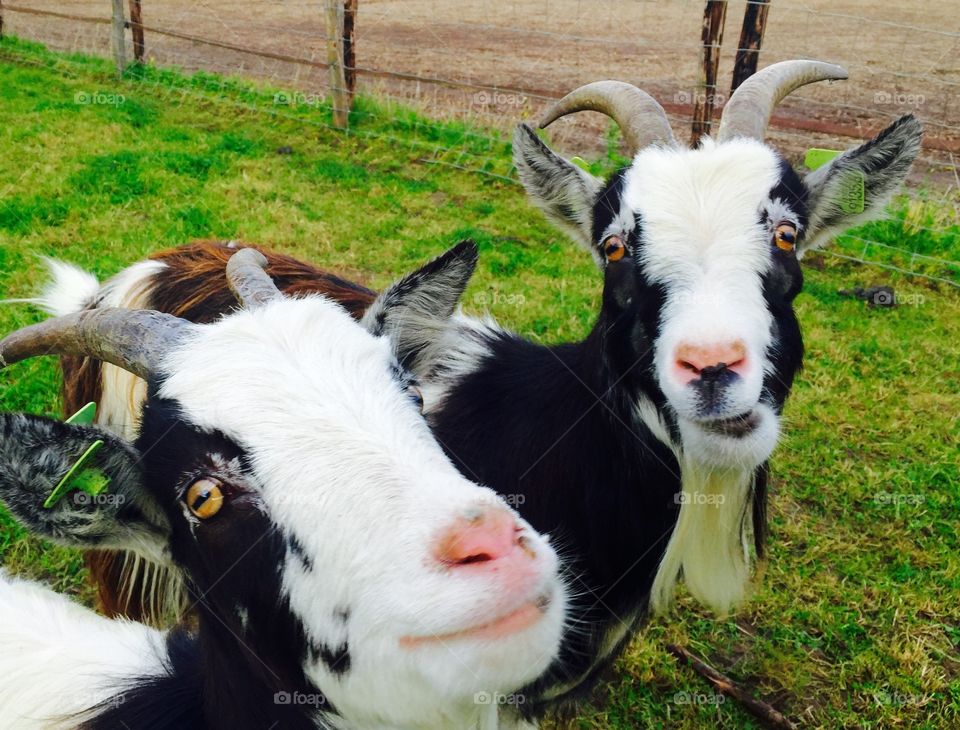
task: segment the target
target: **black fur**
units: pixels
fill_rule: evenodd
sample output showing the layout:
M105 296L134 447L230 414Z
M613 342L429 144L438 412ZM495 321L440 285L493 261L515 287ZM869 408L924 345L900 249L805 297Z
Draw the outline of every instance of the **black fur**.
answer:
M178 629L169 636L167 673L158 678L134 678L114 699L103 704L85 726L91 730L122 727L151 728L317 728L317 711L334 712L325 699L311 703L283 701L283 697L321 697L302 672L310 647L301 623L282 596L281 572L288 553L304 556L296 536L284 535L261 510L243 475L243 450L223 435L198 431L183 420L175 404L158 398L153 389L145 409L136 448L141 454L146 489L164 508L172 526L171 553L187 578L187 589L199 616L197 631ZM215 476L223 483L225 502L216 518L192 526L184 519L181 501L188 485L201 476ZM349 654L344 646L336 654L335 672L349 672ZM246 620L241 620L236 607L242 607Z

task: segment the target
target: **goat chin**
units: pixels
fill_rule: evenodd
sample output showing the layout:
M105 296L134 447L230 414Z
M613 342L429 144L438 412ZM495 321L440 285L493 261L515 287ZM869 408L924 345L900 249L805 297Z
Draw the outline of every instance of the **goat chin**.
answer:
M682 490L678 497L680 501L680 514L654 581L651 594L651 606L655 612L663 612L670 607L681 574L691 595L719 615L724 617L748 597L753 560L750 546L753 538L753 518L749 503L753 489L754 469L713 469L690 459L684 459L682 471Z

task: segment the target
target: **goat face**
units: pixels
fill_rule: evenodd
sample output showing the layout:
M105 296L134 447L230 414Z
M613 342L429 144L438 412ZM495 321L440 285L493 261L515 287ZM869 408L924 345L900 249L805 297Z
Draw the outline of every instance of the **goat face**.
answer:
M475 250L462 246L385 292L364 329L336 304L321 297L260 299L240 286L257 305L205 326L178 322L176 334L146 373L150 387L139 437L132 446L96 427L69 425L29 416L3 416L0 434L0 496L22 521L44 535L72 545L131 549L181 568L204 621L251 651L240 653L258 676L263 662L278 681L274 691L316 687L342 716L364 725L428 725L458 702L473 709L473 695L480 690L510 692L539 676L557 653L565 601L553 550L489 490L470 483L456 471L432 436L409 389L418 368L430 366L423 329L442 328L473 270ZM94 502L78 491L47 511L40 506L53 485L94 438L106 442L97 465L111 478L110 498ZM0 351L9 361L21 358L16 342Z
M707 467L754 468L767 460L777 441L779 415L802 359L802 339L792 304L803 283L800 261L804 252L824 243L831 234L879 215L920 149L921 127L912 116L904 117L873 139L802 179L781 156L759 138L775 100L803 82L845 76L840 68L809 62L785 62L766 69L747 81L728 103L717 141L705 137L697 149L682 149L674 142L659 105L637 89L603 81L581 99L563 100L547 120L584 107L607 112L626 128L625 137L638 147L631 164L604 183L549 150L527 125L519 126L514 141L515 161L527 191L546 214L590 250L605 273L602 320L609 329L607 353L616 374L637 385L642 418L660 437ZM863 206L851 205L846 197L862 190ZM600 104L596 97L604 83L614 85ZM624 92L634 107L625 111ZM763 108L750 114L749 103Z

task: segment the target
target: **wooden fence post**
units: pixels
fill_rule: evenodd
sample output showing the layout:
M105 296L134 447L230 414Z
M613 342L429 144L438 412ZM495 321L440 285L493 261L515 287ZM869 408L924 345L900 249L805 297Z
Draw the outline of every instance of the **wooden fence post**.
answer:
M745 11L735 62L731 87L731 95L743 81L756 72L759 54L763 38L771 0L748 0Z
M134 60L138 63L143 63L145 51L144 34L142 23L142 11L141 0L129 0L130 27L132 35Z
M343 35L344 71L349 104L351 109L356 89L356 60L355 25L358 7L358 0L345 0L344 7Z
M324 0L325 9L327 36L327 61L329 65L329 80L330 98L333 111L333 125L344 130L348 124L349 102L344 67L344 7L343 0Z
M714 106L716 99L716 83L727 4L726 0L707 0L703 16L701 69L697 95L694 106L691 145L695 146L703 135L710 131Z
M115 62L118 74L122 74L125 68L126 62L125 35L125 27L126 23L124 15L123 0L112 0L112 45Z

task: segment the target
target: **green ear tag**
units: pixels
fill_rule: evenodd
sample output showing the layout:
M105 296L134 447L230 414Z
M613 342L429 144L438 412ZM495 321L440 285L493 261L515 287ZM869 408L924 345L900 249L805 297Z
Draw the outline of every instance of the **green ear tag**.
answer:
M571 158L570 157L570 161L577 166L585 171L589 172L589 163L581 157L575 156Z
M96 403L90 402L84 406L78 411L66 420L65 423L73 425L90 425L94 423L96 412Z
M804 161L805 166L810 170L814 170L830 162L842 153L840 151L817 148L811 148L806 153Z
M52 508L70 491L79 490L91 496L96 496L105 490L109 484L110 480L102 471L94 467L87 466L95 455L105 443L98 439L91 444L57 484L53 491L43 504L44 508ZM68 425L88 425L93 423L96 411L96 403L89 403L65 421Z
M840 182L839 195L839 205L843 213L850 215L862 213L865 209L865 178L863 173L857 170L845 171Z

